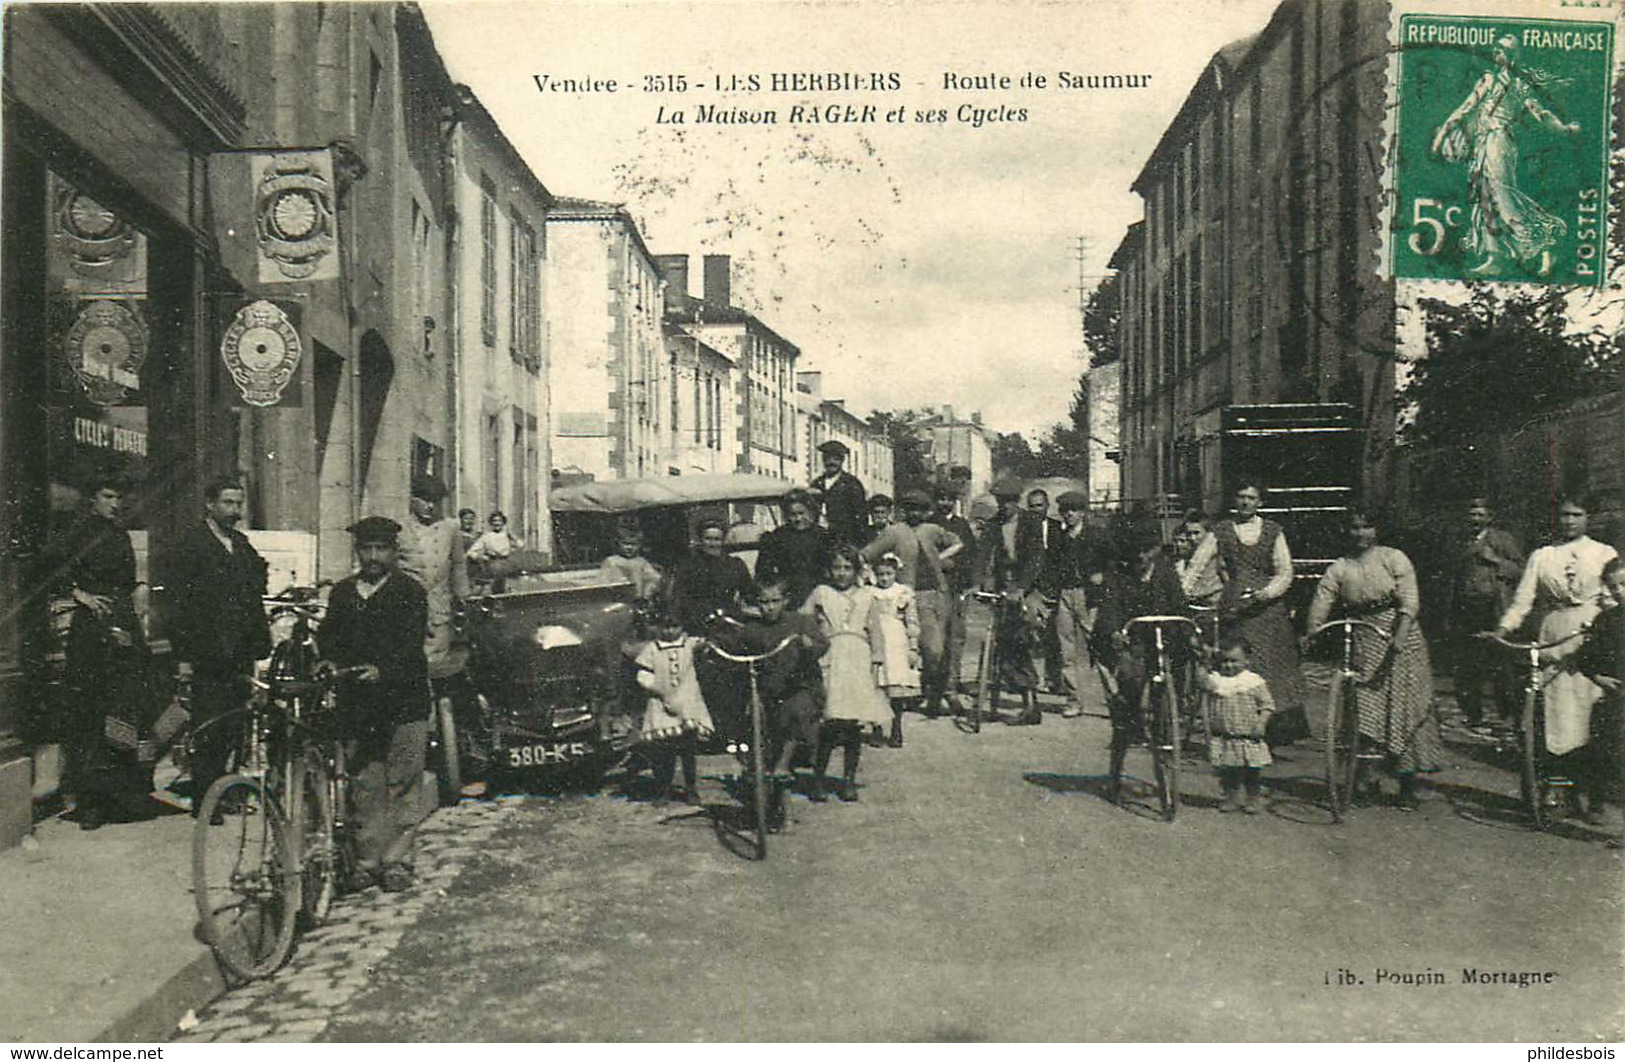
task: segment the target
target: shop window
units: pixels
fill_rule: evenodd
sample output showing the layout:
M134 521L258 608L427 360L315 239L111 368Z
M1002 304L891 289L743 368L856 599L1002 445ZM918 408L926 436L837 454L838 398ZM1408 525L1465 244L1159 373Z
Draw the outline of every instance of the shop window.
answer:
M93 480L111 475L125 486L127 523L135 529L143 527L141 502L148 479L149 397L157 372L151 358L154 317L149 299L148 236L116 210L52 172L46 179L45 274L47 348L50 352L46 402L48 430L47 465L51 519L54 529L82 510Z

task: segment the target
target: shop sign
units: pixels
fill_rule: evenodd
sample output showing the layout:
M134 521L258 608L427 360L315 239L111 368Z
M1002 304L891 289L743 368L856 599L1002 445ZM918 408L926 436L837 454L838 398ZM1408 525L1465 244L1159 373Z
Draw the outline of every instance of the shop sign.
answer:
M91 402L103 406L121 405L140 389L140 373L148 351L148 331L140 312L126 300L96 299L82 302L62 341L62 354L69 370Z
M331 151L319 150L252 155L254 225L259 253L258 280L262 283L281 283L338 279L335 205Z
M296 392L289 394L290 384L294 382L302 356L302 342L297 320L298 308L296 304L260 299L241 304L230 317L223 334L220 347L221 358L244 403L255 408L297 404Z

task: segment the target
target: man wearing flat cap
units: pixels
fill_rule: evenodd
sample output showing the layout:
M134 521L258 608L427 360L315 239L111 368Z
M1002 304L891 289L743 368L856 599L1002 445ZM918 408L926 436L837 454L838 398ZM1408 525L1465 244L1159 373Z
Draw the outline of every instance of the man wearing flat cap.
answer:
M1077 491L1065 491L1057 500L1063 526L1062 533L1052 536L1046 558L1044 584L1047 595L1055 599L1054 630L1060 653L1060 673L1068 702L1061 715L1071 719L1082 715L1083 690L1090 679L1090 661L1087 647L1102 594L1104 575L1112 560L1110 546L1103 534L1087 524L1088 497Z
M428 617L424 640L430 676L440 678L456 672L459 668L452 654L454 611L457 603L467 598L471 592L465 551L461 548L460 525L455 519L439 519L439 506L446 493L445 485L436 477L422 474L413 477L409 506L411 517L399 535L398 568L417 580L427 593Z
M850 450L837 440L828 440L817 447L822 456L824 473L812 480L809 491L822 505L825 524L838 544L862 545L865 540L866 492L861 482L842 468Z
M1037 677L1032 666L1032 653L1038 631L1033 627L1042 610L1037 595L1045 564L1045 516L1021 507L1022 484L1013 478L1001 477L990 490L997 500L998 511L982 539L977 567L983 589L1002 594L1005 600L998 614L997 649L1002 677L1022 693L1023 711L1012 723L1016 725L1031 725L1043 721L1036 700Z
M919 642L924 710L929 717L939 713L948 690L949 678L946 665L946 647L949 583L945 568L967 547L960 537L930 521L932 506L930 495L922 489L905 489L898 497L904 519L880 529L874 539L860 553L871 568L887 553L897 556L899 563L898 581L914 589L920 625Z
M381 516L370 516L350 526L360 571L334 586L319 636L324 658L320 671L359 667L359 675L341 685L338 722L351 773L357 859L352 889L358 891L378 882L387 891L399 891L411 885L413 837L427 742L428 671L423 634L427 621L427 596L423 587L398 569L399 523Z

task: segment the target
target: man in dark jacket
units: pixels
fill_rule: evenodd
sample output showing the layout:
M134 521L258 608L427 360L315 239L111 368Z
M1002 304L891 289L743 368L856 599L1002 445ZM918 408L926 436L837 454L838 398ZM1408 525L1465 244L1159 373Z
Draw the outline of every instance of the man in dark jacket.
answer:
M981 539L978 569L983 589L1004 595L998 611L997 653L1001 677L1023 694L1023 710L1012 725L1036 725L1043 720L1035 697L1040 678L1034 673L1032 656L1041 632L1042 605L1036 594L1044 571L1045 538L1044 517L1019 505L1022 494L1020 482L1004 478L993 485L992 492L998 503L998 512Z
M1105 536L1090 525L1087 518L1088 498L1077 491L1063 492L1057 501L1064 530L1051 536L1044 580L1047 595L1055 600L1054 630L1060 653L1061 677L1068 701L1062 715L1070 719L1082 715L1083 689L1089 678L1088 642L1102 595L1103 576L1111 561Z
M786 583L791 610L798 609L810 593L827 575L835 542L830 532L814 524L815 503L808 491L796 487L788 492L781 503L785 523L761 536L755 574L759 582L780 578Z
M811 482L810 491L822 505L825 523L837 543L861 545L865 542L866 492L861 482L854 476L844 471L843 466L850 450L837 440L829 440L817 447L822 456L824 473Z
M1525 556L1516 539L1508 532L1493 525L1493 514L1485 497L1470 498L1465 515L1466 532L1458 544L1450 590L1449 620L1452 639L1452 666L1455 697L1469 727L1484 729L1487 723L1484 712L1484 688L1488 683L1496 716L1503 721L1513 715L1517 701L1517 677L1511 659L1495 645L1476 636L1483 631L1494 629L1509 603L1523 571Z
M185 534L177 546L170 582L171 596L165 612L167 630L182 679L190 679L194 749L191 765L194 815L210 785L223 774L230 751L241 743L242 715L230 715L246 707L254 662L270 653L269 630L262 600L266 590L268 565L237 527L244 515L245 493L240 479L222 475L206 486L204 520Z
M352 804L356 823L357 877L349 885L357 891L379 880L384 891L401 891L412 882L412 846L425 758L429 687L423 632L427 621L427 594L420 584L397 568L399 523L374 515L350 526L361 571L334 586L319 636L324 658L322 669L361 668L359 675L341 688L339 726L345 739L353 787Z

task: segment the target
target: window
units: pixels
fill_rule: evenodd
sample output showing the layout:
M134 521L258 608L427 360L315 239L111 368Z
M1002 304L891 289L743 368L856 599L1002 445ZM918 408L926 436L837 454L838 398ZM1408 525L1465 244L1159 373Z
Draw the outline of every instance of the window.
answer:
M482 195L480 229L481 233L481 331L484 342L487 346L495 346L497 338L496 288L497 284L497 216L494 186L487 180L481 180Z

